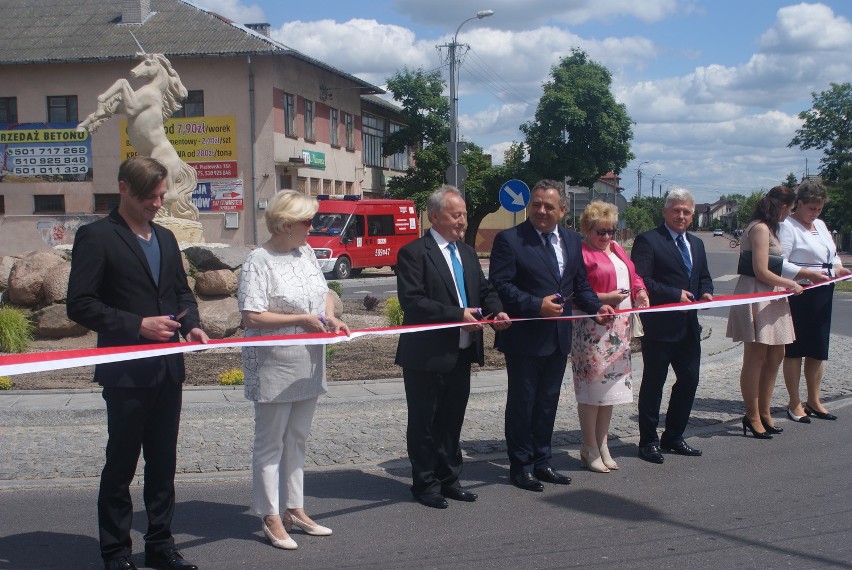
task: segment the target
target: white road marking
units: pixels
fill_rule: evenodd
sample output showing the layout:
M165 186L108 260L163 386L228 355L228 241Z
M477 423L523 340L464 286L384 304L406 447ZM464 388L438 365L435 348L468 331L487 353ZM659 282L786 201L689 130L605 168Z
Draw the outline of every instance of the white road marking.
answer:
M738 278L740 276L737 274L733 274L731 275L724 275L713 279L713 281L723 282L732 281Z

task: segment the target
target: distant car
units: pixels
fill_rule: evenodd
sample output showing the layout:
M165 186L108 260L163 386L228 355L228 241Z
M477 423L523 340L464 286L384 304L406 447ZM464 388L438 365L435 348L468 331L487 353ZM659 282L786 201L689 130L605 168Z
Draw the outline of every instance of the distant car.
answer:
M724 233L722 229L716 229L714 230L713 231L713 236L715 237L724 235Z

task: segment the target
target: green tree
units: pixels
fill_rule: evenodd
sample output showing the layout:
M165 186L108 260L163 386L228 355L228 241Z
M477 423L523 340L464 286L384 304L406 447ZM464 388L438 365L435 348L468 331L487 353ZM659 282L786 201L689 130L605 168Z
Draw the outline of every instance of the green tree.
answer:
M526 137L530 167L535 176L560 180L569 175L574 184L590 187L602 175L609 171L620 172L634 156L630 150L630 141L633 137L632 122L624 105L617 103L610 90L612 80L610 72L603 66L589 59L584 51L575 48L570 55L561 59L559 64L551 69L551 80L546 83L533 120L520 126Z
M638 236L638 234L651 229L655 227L653 219L649 212L639 206L633 205L629 205L625 210L623 215L626 226L634 231Z
M822 178L830 184L838 180L841 168L852 160L852 84L848 83L841 84L831 83L831 89L818 93L812 92L813 105L810 110L800 112L798 116L804 122L787 147L797 146L803 149L818 149L823 151L824 155L820 163Z
M852 232L852 190L852 164L846 164L839 169L837 182L828 186L829 198L822 215L828 227L832 230L836 230L846 234ZM848 247L848 241L844 245L844 249Z
M798 180L796 176L793 172L790 172L782 184L788 188L795 188L799 184Z
M388 80L388 89L400 105L405 124L401 129L389 135L384 143L383 154L387 156L404 151L411 147L418 149L435 144L441 144L449 139L449 116L450 108L448 99L443 95L445 85L438 70L427 72L422 69L411 70L405 67L402 72L398 72Z

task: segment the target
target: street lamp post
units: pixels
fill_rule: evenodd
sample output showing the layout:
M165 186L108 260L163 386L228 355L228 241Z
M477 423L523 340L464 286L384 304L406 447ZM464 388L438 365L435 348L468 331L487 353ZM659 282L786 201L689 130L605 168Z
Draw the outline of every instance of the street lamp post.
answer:
M651 195L652 199L654 195L654 191L655 181L656 177L663 175L660 173L656 173L652 178ZM660 194L661 196L661 191Z
M491 10L481 10L474 16L463 21L458 27L454 35L451 43L447 45L449 50L450 70L450 93L451 105L450 128L450 150L451 159L450 178L449 183L459 189L463 198L465 195L464 189L459 185L459 159L458 136L458 107L457 84L456 78L457 70L457 58L456 51L458 46L457 37L462 26L469 21L476 19L482 19L493 15L495 13Z
M638 166L637 171L638 178L637 193L637 197L640 198L642 197L641 192L642 176L642 172L641 167L646 164L650 164L650 161L644 161Z

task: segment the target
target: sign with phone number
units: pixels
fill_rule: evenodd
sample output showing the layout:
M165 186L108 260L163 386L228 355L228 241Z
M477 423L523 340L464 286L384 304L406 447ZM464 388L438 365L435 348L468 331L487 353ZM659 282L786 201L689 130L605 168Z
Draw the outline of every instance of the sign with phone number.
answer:
M0 124L0 150L2 154L2 165L0 181L5 183L20 182L56 182L92 180L91 140L88 132L77 132L75 123L31 123L14 125L11 129L5 129L6 125Z

